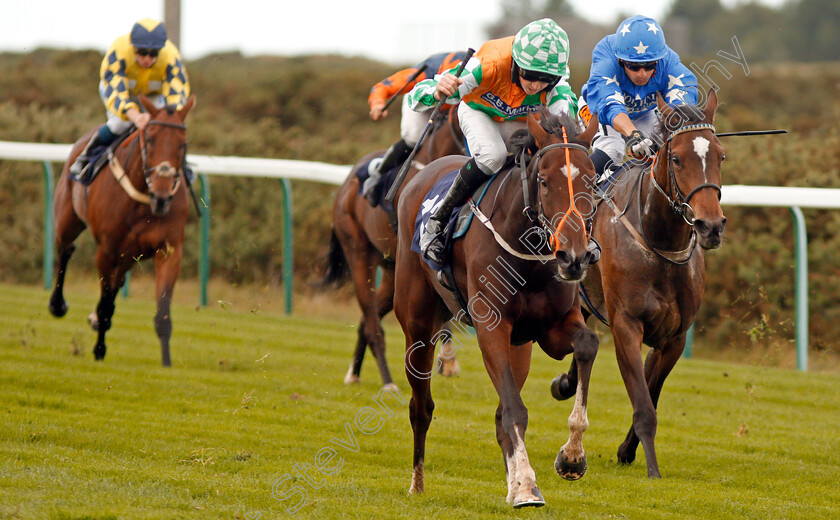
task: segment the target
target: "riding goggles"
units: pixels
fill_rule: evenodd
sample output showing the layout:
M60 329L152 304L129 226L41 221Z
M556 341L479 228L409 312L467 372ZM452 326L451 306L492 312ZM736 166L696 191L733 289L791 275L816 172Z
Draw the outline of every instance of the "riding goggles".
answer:
M526 81L533 82L539 82L548 84L552 84L558 80L558 76L553 75L541 72L528 70L526 69L520 68L519 71L520 78Z
M142 57L148 56L154 58L158 57L159 51L158 49L157 49L136 48L136 53L140 56L144 56Z
M647 71L654 70L657 68L658 61L644 62L630 62L622 60L622 65L631 71L635 72L643 69Z

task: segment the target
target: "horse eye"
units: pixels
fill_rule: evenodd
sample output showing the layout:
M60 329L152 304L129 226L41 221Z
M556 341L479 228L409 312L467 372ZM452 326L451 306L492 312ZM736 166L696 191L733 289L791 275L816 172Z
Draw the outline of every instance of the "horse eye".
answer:
M724 154L726 153L722 154L721 158L721 162L722 161L726 159L726 154Z
M539 176L538 179L538 181L542 187L547 187L547 183L545 179L541 176Z
M672 156L672 162L675 164L673 165L679 166L680 164L680 160L678 156L677 155L673 155L675 156Z

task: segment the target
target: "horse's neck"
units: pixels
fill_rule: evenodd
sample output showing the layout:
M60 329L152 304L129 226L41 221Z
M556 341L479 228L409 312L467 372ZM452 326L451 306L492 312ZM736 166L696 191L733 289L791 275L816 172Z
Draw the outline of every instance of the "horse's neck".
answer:
M670 183L667 151L663 149L656 161L654 174L652 179L649 172L642 173L646 178L642 180L641 193L640 218L646 238L650 245L659 249L674 251L681 250L688 246L691 237L692 229L681 216L676 213L667 199L652 183L656 182L673 201L674 190Z
M142 146L138 135L130 136L118 146L114 153L115 158L117 159L128 177L137 188L141 188L140 178L142 175L143 164L142 157Z

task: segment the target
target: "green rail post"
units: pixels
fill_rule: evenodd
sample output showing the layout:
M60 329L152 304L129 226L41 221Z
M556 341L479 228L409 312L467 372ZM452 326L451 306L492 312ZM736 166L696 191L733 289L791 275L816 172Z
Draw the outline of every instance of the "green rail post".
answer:
M45 184L44 228L43 280L45 289L50 289L53 280L54 270L54 227L52 210L54 196L53 173L52 166L48 161L44 161L43 164Z
M800 208L794 206L789 208L794 218L795 226L795 256L796 330L797 368L802 371L807 371L808 359L808 295L807 291L808 277L807 241L806 226L804 216Z
M283 273L283 280L285 296L285 308L286 314L292 314L293 270L293 227L292 196L291 182L287 179L283 178L281 181L283 187L284 197L283 220L283 265L282 269Z
M201 186L201 201L203 206L200 224L200 245L199 268L200 291L199 302L199 306L207 306L207 287L209 279L210 263L209 255L210 213L210 197L211 199L209 179L206 174L200 173L199 178Z
M694 324L693 322L686 334L686 340L684 349L682 357L689 360L692 356L692 350L694 335Z

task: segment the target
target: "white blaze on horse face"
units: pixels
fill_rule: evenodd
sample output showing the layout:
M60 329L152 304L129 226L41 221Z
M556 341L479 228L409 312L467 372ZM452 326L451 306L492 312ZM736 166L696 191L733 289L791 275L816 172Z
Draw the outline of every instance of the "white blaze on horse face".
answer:
M568 178L570 175L572 179L573 179L577 177L580 173L580 171L578 167L571 163L570 167L571 175L569 174L567 170L567 166L562 167L561 170Z
M698 155L702 162L702 166L704 175L705 177L706 169L707 156L710 145L710 142L706 138L702 137L697 137L693 140L694 150Z

